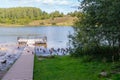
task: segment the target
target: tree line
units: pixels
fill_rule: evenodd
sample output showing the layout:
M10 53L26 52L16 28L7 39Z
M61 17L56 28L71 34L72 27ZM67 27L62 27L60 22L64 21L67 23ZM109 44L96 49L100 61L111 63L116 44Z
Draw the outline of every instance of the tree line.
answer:
M0 23L4 23L7 24L5 23L10 24L26 24L30 22L30 21L37 20L47 19L51 18L60 17L64 16L64 14L59 12L60 11L55 11L51 13L48 14L47 12L43 11L39 8L31 7L17 7L15 8L0 8Z

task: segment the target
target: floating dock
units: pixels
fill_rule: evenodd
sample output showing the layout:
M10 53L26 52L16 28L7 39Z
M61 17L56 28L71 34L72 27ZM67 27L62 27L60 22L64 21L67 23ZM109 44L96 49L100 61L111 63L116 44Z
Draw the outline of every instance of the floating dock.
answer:
M38 37L34 36L27 36L25 37L18 37L17 39L19 47L20 46L28 46L26 45L33 46L42 46L47 47L47 37L45 36L36 36Z

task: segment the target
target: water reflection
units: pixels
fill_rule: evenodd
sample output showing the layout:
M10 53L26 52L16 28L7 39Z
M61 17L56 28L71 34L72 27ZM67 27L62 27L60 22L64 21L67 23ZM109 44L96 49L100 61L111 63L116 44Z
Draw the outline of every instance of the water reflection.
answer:
M0 43L11 42L17 42L17 37L19 36L23 36L32 34L45 35L47 36L47 43L49 48L52 47L60 48L68 46L66 45L68 41L68 37L69 31L72 33L74 32L72 27L68 26L70 27L63 27L65 26L59 27L56 26L52 27L54 26L44 27L29 27L25 26L27 27L11 28L13 27L9 28L0 28Z

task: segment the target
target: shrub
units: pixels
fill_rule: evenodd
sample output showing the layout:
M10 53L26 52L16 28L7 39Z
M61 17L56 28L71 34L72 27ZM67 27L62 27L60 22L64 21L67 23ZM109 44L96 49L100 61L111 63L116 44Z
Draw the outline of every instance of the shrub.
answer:
M55 21L54 23L53 21L52 25L56 25Z
M71 53L71 56L78 57L83 57L84 56L86 58L91 58L92 55L92 59L94 59L99 60L104 62L111 61L115 61L119 60L119 56L120 58L119 54L118 50L119 51L118 47L114 47L104 46L100 46L98 47L92 47L78 48L71 50L73 51L69 53Z
M40 25L44 25L44 22L41 22Z
M88 55L84 56L82 58L83 63L84 62L91 62L93 59L93 57Z

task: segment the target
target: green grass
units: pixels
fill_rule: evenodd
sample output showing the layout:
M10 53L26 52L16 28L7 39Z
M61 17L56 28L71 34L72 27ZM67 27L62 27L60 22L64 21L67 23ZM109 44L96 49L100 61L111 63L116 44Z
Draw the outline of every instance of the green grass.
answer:
M34 71L34 80L110 80L108 79L115 80L120 80L120 76L119 74L115 75L112 75L108 78L99 78L98 76L101 71L102 70L104 69L105 70L109 73L111 71L111 67L114 65L112 63L108 63L94 62L88 62L86 63L82 62L82 59L77 59L79 58L76 59L69 56L66 56L62 57L57 57L50 59L38 60L36 56L35 58Z

